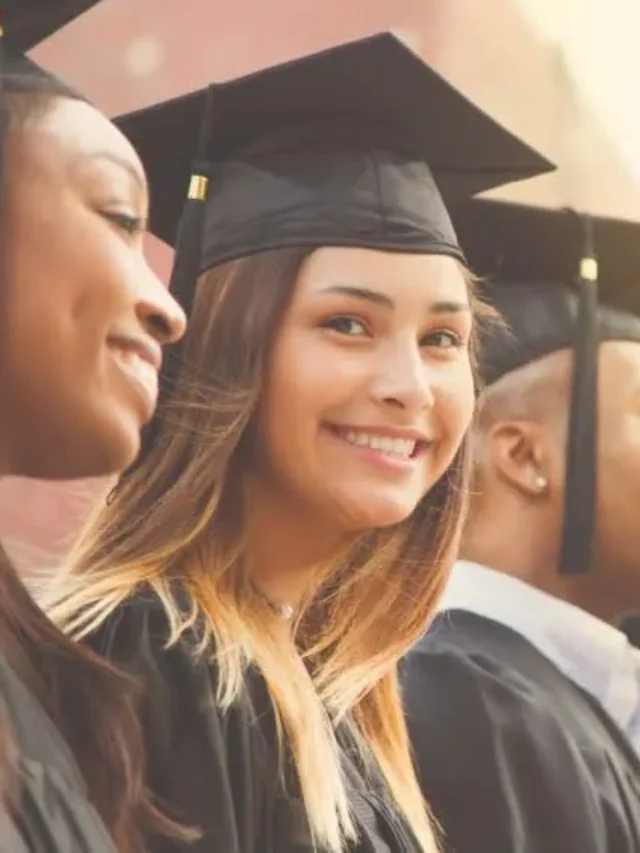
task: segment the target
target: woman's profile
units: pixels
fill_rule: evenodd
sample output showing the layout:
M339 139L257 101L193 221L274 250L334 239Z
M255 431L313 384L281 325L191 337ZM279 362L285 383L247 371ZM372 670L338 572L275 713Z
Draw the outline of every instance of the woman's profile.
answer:
M26 59L23 52L94 3L64 3L57 15L52 3L22 2L7 9L0 71L3 144L0 279L0 475L60 479L115 474L132 462L140 448L140 432L155 410L162 345L177 340L184 331L185 316L147 264L141 249L147 214L147 181L139 157L116 127L68 87ZM131 679L111 665L65 638L38 609L0 548L0 848L15 853L138 853L140 823L155 814L142 785L143 752L136 712L137 690Z
M63 628L136 674L146 689L145 723L151 789L173 817L202 831L192 848L152 837L149 851L276 853L313 850L394 853L437 850L437 841L414 775L397 683L396 662L425 629L454 556L466 496L466 433L474 408L473 340L481 312L444 201L548 169L549 164L480 112L393 37L381 34L214 88L207 197L197 291L179 372L164 408L154 446L93 521L66 574L51 591L50 614ZM158 236L173 242L205 94L201 91L123 119L121 126L140 151L159 199L150 221Z

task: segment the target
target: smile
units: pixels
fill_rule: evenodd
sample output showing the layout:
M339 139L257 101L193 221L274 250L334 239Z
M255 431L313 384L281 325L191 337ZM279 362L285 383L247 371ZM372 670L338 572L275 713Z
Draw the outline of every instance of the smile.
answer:
M374 452L390 459L408 462L416 458L420 451L427 447L427 443L417 439L393 436L369 431L358 430L353 428L333 426L331 431L344 441L358 448Z
M357 446L369 448L396 458L409 459L413 456L417 442L413 440L406 439L394 438L387 436L358 432L354 430L347 430L340 433L342 438L346 441Z
M119 368L144 396L149 411L148 416L152 415L158 400L158 372L155 366L133 349L122 349L112 345L110 349Z

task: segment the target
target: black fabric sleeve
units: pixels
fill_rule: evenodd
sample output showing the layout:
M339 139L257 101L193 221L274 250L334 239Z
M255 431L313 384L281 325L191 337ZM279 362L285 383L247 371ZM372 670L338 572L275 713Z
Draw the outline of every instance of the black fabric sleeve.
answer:
M9 816L5 802L0 802L0 851L11 853L117 853L97 812L87 798L86 786L70 750L57 729L38 701L0 655L0 736L15 747L17 754L14 781L10 771L6 777L17 793L16 810Z
M451 648L430 649L419 644L403 662L404 698L416 764L425 796L444 831L446 853L603 853L607 850L606 825L594 780L587 771L579 750L563 730L551 707L545 706L527 681L488 658Z
M265 769L260 740L256 736L256 726L248 708L241 706L223 714L215 704L215 667L194 658L191 647L182 642L166 650L168 623L159 603L144 600L124 605L89 641L94 650L117 663L141 682L144 690L144 713L149 787L166 814L184 824L202 830L201 840L187 844L155 835L148 841L148 853L255 853L267 848L261 846L260 833L266 807Z

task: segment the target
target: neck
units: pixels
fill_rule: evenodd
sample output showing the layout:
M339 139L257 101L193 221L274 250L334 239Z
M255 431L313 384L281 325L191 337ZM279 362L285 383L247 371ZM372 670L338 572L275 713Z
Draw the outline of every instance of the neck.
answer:
M334 555L342 540L341 534L328 525L323 525L319 517L287 500L258 481L252 481L245 490L246 524L245 531L249 559L256 586L271 603L296 607L312 580L315 569Z
M484 507L469 516L466 526L460 552L463 558L491 568L504 574L513 576L539 588L543 587L545 578L554 572L549 570L555 565L556 555L548 536L543 543L533 526L502 512L497 512L495 507ZM518 530L518 536L508 535L508 530Z
M558 536L552 531L535 528L519 520L503 518L498 527L495 522L496 515L483 514L483 518L478 518L469 523L461 551L462 557L508 575L515 577L544 592L574 605L609 623L616 623L629 609L629 594L615 583L615 573L599 565L585 575L571 576L562 575L559 571L559 559ZM517 538L504 533L509 530L518 530Z
M596 567L583 575L569 577L558 574L555 586L557 596L590 613L605 622L617 625L622 617L628 614L630 598L618 586L607 570Z

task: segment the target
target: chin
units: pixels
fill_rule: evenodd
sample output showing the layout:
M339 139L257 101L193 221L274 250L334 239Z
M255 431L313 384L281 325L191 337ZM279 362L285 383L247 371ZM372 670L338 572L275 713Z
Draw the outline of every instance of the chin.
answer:
M104 434L104 440L100 447L96 445L93 455L94 467L102 469L92 476L108 476L121 473L130 467L135 461L140 452L141 444L140 431L137 429L133 430L129 429L110 434Z
M341 501L336 515L341 526L346 531L353 532L380 529L400 524L410 518L417 506L419 500L396 499L379 495L375 497L370 494L361 500Z
M107 477L122 473L134 462L140 450L140 432L129 425L110 422L96 425L92 431L78 431L75 441L68 444L72 451L65 455L58 455L57 470L49 475L51 479L74 479Z

